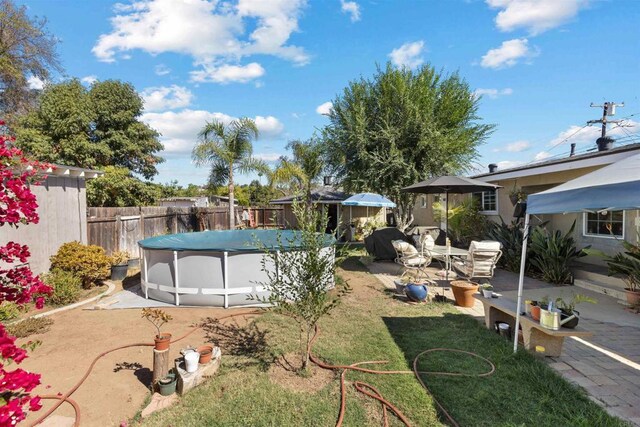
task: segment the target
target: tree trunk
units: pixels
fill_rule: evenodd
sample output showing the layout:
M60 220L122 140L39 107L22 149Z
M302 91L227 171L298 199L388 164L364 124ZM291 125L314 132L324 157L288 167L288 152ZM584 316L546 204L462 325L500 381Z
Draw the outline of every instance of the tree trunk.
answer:
M230 167L229 172L229 187L228 185L229 193L229 229L234 231L235 227L235 217L234 194L233 170L234 168Z

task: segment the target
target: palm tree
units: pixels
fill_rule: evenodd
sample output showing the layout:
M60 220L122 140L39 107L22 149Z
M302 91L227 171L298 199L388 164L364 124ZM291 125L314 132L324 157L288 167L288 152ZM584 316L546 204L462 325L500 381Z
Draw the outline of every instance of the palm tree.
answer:
M200 141L193 149L192 157L197 167L206 165L211 167L209 181L211 185L223 185L228 182L229 196L229 226L231 230L235 229L234 200L234 173L246 174L255 171L264 173L269 170L267 164L263 161L252 156L253 150L252 141L258 138L259 133L255 122L247 117L232 121L226 125L218 120L207 122L198 135Z
M311 203L311 194L313 183L317 181L320 177L325 168L324 145L317 139L313 137L306 141L295 140L290 142L286 147L292 151L293 157L291 160L285 157L281 158L279 164L270 175L270 184L293 184L297 191L304 193L307 203Z

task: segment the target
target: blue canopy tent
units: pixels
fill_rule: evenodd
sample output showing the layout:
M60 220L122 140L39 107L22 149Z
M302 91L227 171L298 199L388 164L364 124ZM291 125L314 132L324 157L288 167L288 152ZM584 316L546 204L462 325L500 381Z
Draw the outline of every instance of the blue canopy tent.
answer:
M387 198L379 194L371 193L358 193L348 198L342 202L342 205L350 207L349 214L349 223L351 223L352 217L352 207L357 206L366 207L367 211L366 215L369 216L368 207L389 207L393 208L396 207L396 204Z
M629 210L640 209L640 153L629 157L545 191L528 196L524 228L524 235L519 279L515 331L519 328L527 244L529 232L529 220L531 214L558 214L584 212L597 212L617 210ZM514 339L514 353L517 349L518 335L516 332Z

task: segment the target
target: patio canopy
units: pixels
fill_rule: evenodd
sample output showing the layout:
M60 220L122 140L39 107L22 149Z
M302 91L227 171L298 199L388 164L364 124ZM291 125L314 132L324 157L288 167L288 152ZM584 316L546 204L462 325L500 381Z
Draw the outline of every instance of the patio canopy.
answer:
M342 202L342 205L351 206L379 207L388 207L392 208L397 207L395 203L383 196L379 194L369 193L359 193L350 197Z
M522 246L522 254L519 278L515 329L518 330L521 310L528 237L529 233L529 220L531 214L543 214L566 213L586 211L619 210L631 210L640 208L640 153L629 157L545 191L527 196L527 208L524 227L525 231ZM516 333L513 347L515 352L517 347L518 338Z
M527 196L527 214L545 214L608 210L631 210L640 208L640 153L629 157L545 191Z

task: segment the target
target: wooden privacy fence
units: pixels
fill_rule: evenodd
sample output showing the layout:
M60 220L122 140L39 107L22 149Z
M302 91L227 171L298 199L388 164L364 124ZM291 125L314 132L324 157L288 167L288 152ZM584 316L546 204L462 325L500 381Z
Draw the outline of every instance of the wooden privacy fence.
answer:
M124 207L120 208L98 207L88 208L87 224L88 244L102 246L109 255L115 251L126 251L133 257L137 257L139 252L137 242L145 238L161 235L208 230L219 230L228 229L229 207L189 208L163 207ZM284 222L283 208L270 208L250 208L253 215L255 228L283 228ZM241 224L242 208L236 208L236 225Z

